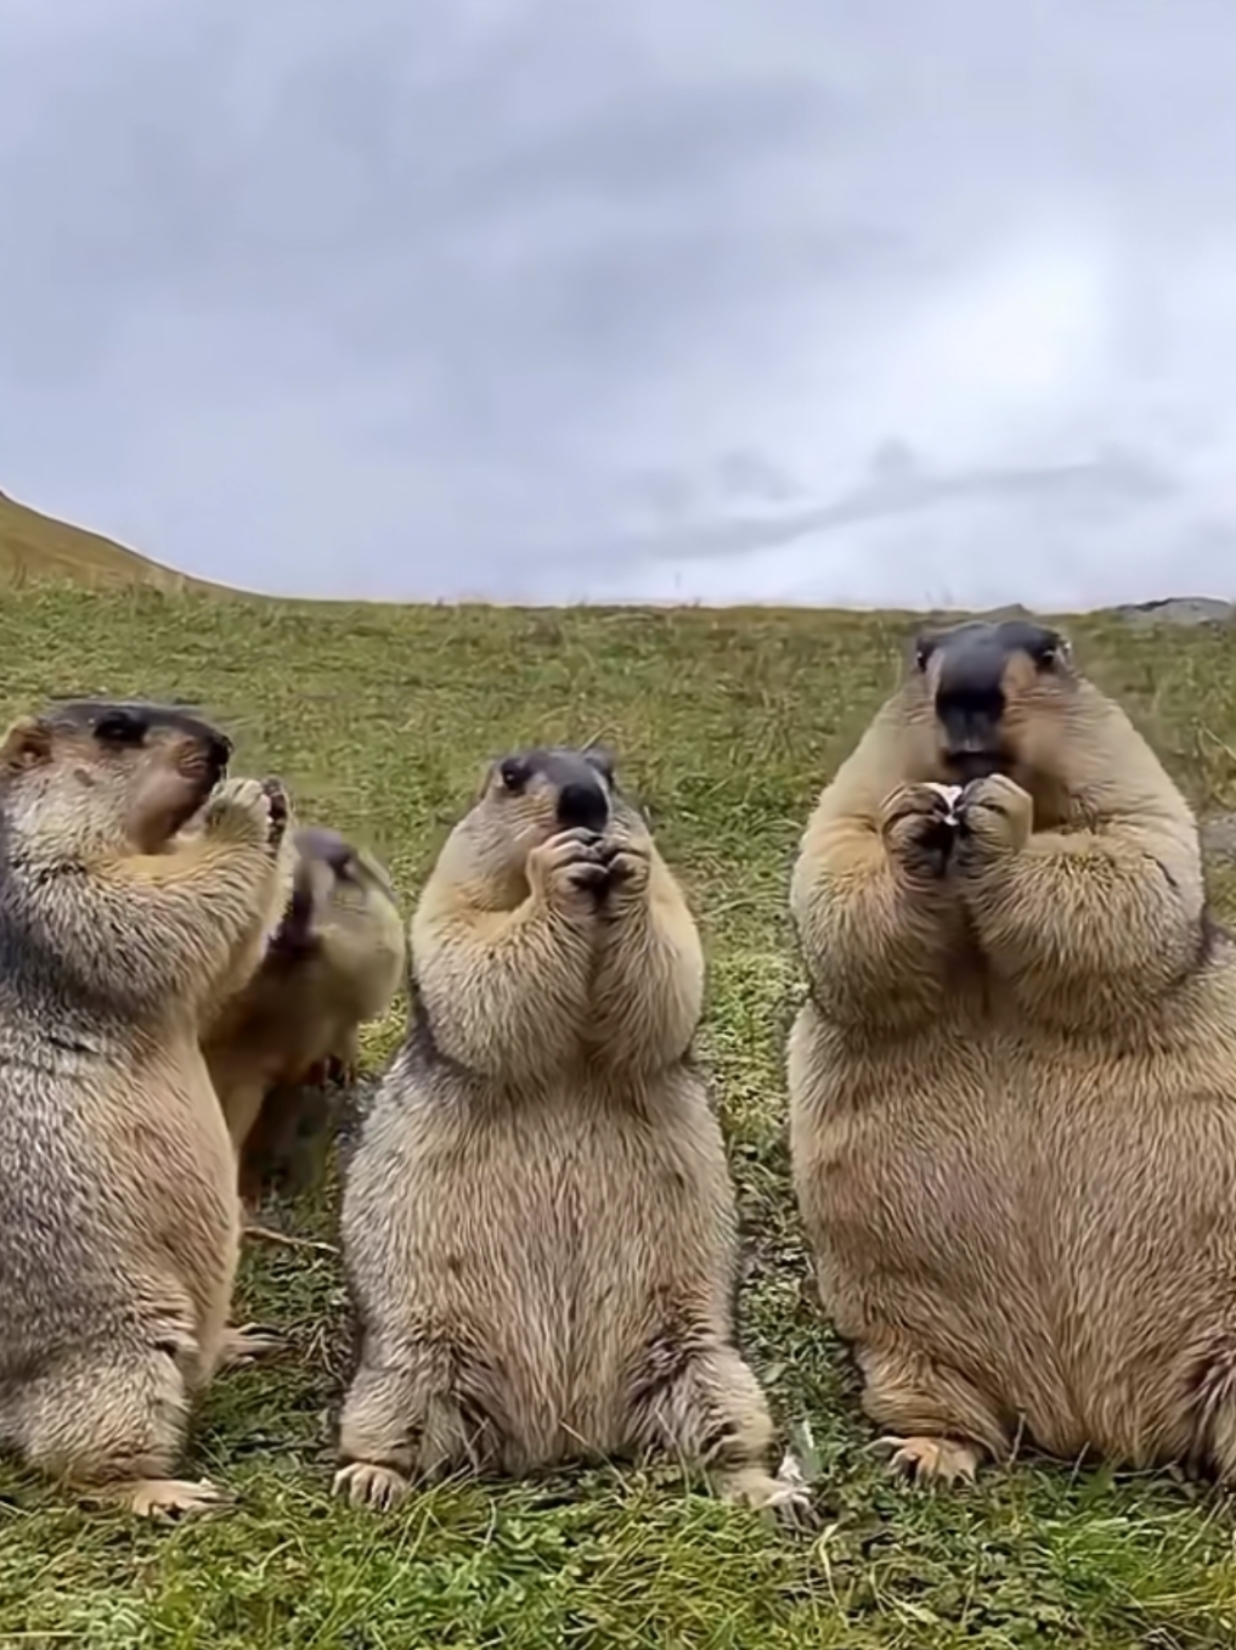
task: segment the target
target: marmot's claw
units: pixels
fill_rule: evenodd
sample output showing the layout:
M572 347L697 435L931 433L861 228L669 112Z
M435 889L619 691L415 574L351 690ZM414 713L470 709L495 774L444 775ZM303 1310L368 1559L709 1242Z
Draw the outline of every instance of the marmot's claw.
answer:
M279 777L267 776L260 783L268 804L270 825L270 839L272 846L277 846L281 840L287 827L290 813L290 804L287 791Z

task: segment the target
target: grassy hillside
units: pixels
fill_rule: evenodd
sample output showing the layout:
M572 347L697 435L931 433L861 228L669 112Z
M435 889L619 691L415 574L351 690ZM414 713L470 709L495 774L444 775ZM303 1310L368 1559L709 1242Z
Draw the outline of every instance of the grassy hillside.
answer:
M0 1474L0 1646L77 1644L95 1650L329 1650L491 1650L645 1650L1013 1650L1052 1643L1092 1650L1198 1650L1236 1640L1236 1569L1228 1504L1167 1481L1024 1464L969 1491L925 1492L888 1480L873 1453L847 1361L814 1310L788 1188L781 1047L799 988L785 912L787 871L812 797L889 682L903 624L819 613L536 612L216 602L201 596L27 589L0 599L1 710L8 716L53 691L195 696L238 735L240 768L279 771L294 785L301 810L366 838L387 855L408 903L487 756L524 741L604 737L617 747L687 885L704 929L712 973L704 1053L716 1076L751 1252L743 1309L745 1342L784 1423L809 1414L823 1455L823 1533L795 1542L685 1487L675 1470L582 1473L531 1486L449 1486L413 1498L386 1523L330 1502L326 1420L339 1395L342 1295L333 1258L258 1248L244 1262L239 1315L289 1326L296 1349L282 1364L221 1378L201 1410L188 1465L242 1492L243 1506L210 1522L159 1531L79 1511L15 1472ZM1131 629L1091 621L1074 627L1079 654L1133 705L1188 788L1222 807L1236 802L1236 655L1232 631ZM330 1189L275 1218L328 1240L334 1221ZM398 1036L396 1016L366 1050L376 1064ZM1236 885L1220 879L1221 905L1236 917Z
M223 587L212 586L153 561L102 536L45 515L0 492L0 588L23 588L31 584L68 581L91 589L139 585L166 591L213 589L223 594Z

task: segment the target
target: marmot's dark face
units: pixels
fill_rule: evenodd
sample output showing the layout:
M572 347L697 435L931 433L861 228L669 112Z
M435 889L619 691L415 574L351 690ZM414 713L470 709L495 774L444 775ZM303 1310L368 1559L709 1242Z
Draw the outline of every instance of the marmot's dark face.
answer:
M917 638L914 663L929 697L938 761L949 781L962 784L999 771L1023 780L1038 764L1038 753L1045 748L1044 737L1059 728L1061 713L1068 706L1073 678L1066 639L1059 632L1029 621L1011 620L998 623L973 622Z
M355 848L337 832L323 826L305 826L295 833L296 860L291 894L279 926L268 944L267 955L275 966L303 961L316 955L321 947L321 928L332 898L341 883L358 889L361 879L359 859Z
M24 765L41 772L43 787L55 786L58 804L81 819L83 829L101 840L120 834L141 851L158 852L197 811L226 772L232 749L229 738L212 725L181 709L137 702L80 700L59 703L32 723L22 745Z
M614 799L614 768L611 756L600 748L580 750L559 747L535 748L512 753L491 764L482 800L522 856L562 830L580 829L603 833L611 821Z
M335 877L344 881L355 881L357 877L357 854L352 845L337 832L323 826L307 826L297 830L294 840L300 866L316 862L328 867Z

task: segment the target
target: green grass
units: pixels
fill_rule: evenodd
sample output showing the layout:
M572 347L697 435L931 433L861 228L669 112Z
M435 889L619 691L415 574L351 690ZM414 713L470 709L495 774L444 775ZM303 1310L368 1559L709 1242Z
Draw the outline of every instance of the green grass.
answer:
M46 587L0 599L3 711L14 714L52 691L195 696L238 736L238 769L278 771L293 785L300 811L365 838L387 857L407 904L488 756L524 742L601 736L615 745L695 903L709 951L711 986L703 1050L716 1076L750 1247L743 1337L784 1426L809 1415L822 1459L820 1534L793 1540L685 1486L675 1469L566 1475L533 1486L451 1485L414 1497L387 1522L331 1502L328 1421L340 1394L343 1319L339 1274L331 1258L257 1248L244 1261L239 1312L289 1326L295 1349L282 1363L221 1378L199 1412L187 1465L242 1492L241 1506L213 1521L160 1530L77 1509L15 1470L0 1474L0 1645L383 1650L664 1646L668 1650L904 1650L1053 1645L1188 1650L1236 1642L1236 1571L1229 1504L1161 1478L1122 1478L1027 1463L965 1491L921 1491L890 1480L873 1453L846 1358L815 1312L788 1188L782 1046L799 987L785 909L788 869L812 798L891 680L906 621L814 613L542 612L245 603L140 591L92 595ZM1220 807L1236 801L1236 635L1226 629L1141 631L1090 620L1072 627L1080 656L1130 703L1193 795ZM330 1188L277 1216L305 1233L331 1236L335 1195ZM376 1065L399 1035L396 1015L366 1049ZM1236 915L1236 883L1219 878L1220 907Z

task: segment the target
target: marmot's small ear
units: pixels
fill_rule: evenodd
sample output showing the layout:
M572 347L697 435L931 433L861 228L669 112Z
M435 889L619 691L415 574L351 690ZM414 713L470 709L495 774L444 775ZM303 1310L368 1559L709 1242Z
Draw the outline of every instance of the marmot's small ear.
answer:
M38 718L26 717L14 722L9 728L0 747L0 766L12 772L25 771L49 759L52 751L52 731L46 722Z
M613 786L615 782L617 757L611 748L603 744L595 743L585 747L582 752L584 759L605 778L608 785Z

